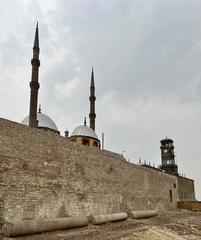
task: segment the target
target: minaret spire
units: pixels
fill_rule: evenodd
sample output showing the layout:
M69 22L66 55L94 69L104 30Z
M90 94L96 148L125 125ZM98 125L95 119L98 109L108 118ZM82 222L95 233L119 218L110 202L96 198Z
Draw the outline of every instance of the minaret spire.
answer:
M38 26L38 21L37 23L35 33L34 45L33 48L38 48L39 50L39 39Z
M92 68L91 77L90 95L89 99L90 101L90 112L89 116L90 120L90 128L92 128L95 132L95 120L96 116L95 111L95 99L96 101L95 92L94 76L93 66Z
M30 97L30 102L29 121L29 126L37 128L38 127L37 112L38 93L39 85L38 78L40 62L39 57L39 51L40 53L39 44L39 36L38 25L38 21L37 23L35 33L34 43L33 48L33 57L31 61L32 67L32 73L30 85L31 92Z

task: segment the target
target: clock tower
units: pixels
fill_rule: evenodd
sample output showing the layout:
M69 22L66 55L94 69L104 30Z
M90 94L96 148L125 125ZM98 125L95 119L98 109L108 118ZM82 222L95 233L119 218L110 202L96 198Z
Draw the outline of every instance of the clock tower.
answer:
M172 139L166 137L166 138L160 141L161 145L160 147L161 151L162 166L161 164L160 169L164 170L167 173L175 175L178 175L178 167L176 163L175 162L174 148L173 141Z

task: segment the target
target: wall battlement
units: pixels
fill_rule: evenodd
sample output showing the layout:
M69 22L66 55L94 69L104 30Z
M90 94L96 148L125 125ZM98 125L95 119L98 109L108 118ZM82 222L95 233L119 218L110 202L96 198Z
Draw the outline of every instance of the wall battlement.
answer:
M121 155L88 147L71 142L67 139L54 133L45 131L41 129L35 129L13 122L0 118L0 210L1 221L13 222L25 219L30 219L84 215L110 213L131 210L156 209L172 209L176 208L178 195L175 187L176 181L175 177L167 174L133 164L128 163ZM172 199L170 199L170 190L172 195Z

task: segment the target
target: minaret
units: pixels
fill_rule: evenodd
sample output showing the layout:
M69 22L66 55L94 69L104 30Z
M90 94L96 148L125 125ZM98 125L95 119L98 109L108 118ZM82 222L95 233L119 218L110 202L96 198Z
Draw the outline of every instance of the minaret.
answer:
M90 120L90 128L94 130L95 132L95 120L96 116L95 111L95 99L96 101L95 92L94 77L93 67L92 69L91 78L90 94L89 101L90 99L90 112L89 116Z
M31 92L30 97L30 103L29 122L29 126L32 127L36 128L38 127L37 112L38 91L39 87L38 77L39 71L40 62L39 57L39 51L40 53L39 44L39 40L38 25L38 21L36 27L34 43L33 50L33 57L31 61L32 67L32 75L30 85Z

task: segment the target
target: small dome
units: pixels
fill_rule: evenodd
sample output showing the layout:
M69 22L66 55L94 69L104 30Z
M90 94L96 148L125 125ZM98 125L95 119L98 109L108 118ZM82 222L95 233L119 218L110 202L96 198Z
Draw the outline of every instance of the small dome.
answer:
M173 143L173 140L169 138L165 137L167 138L161 140L161 142L160 140L161 144L167 144L165 143L169 144L167 143Z
M52 119L46 115L40 112L37 113L38 127L42 127L47 128L54 130L58 132L58 129L56 125ZM28 125L29 125L29 116L25 117L23 121L22 120L21 124Z
M71 135L71 137L76 136L83 136L90 137L95 139L99 139L98 138L95 132L89 127L84 125L79 125L81 126L76 127L73 131Z

